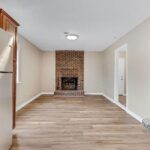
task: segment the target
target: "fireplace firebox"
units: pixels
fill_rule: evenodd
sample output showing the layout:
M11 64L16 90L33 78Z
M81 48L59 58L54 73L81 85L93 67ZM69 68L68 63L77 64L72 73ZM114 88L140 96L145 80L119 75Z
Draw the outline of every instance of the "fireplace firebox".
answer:
M78 84L78 78L76 77L63 77L62 76L61 81L62 90L77 90Z

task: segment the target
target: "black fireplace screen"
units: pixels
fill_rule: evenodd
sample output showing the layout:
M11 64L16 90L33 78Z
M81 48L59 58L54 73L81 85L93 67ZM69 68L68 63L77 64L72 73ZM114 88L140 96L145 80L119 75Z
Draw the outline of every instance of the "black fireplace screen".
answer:
M62 77L61 80L62 90L77 90L78 82L78 78L76 77Z

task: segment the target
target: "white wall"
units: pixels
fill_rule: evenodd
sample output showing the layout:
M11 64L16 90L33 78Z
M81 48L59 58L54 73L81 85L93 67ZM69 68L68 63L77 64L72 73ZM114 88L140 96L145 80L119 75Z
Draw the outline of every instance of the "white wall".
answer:
M55 85L56 81L55 76L56 71L55 62L56 62L55 59L55 52L43 52L42 57L42 69L41 67L42 75L42 92L47 93L53 94L55 91Z
M20 35L18 37L18 44L20 53L19 54L19 69L20 83L17 84L17 106L21 105L41 92L41 68L42 68L41 64L42 52L36 47Z
M127 59L128 63L127 78L127 100L128 108L132 111L138 115L142 117L150 117L150 18L137 27L132 31L122 38L117 42L103 52L103 79L105 84L104 85L104 90L103 92L108 96L113 99L114 97L114 67L115 57L114 59L115 50L121 46L127 43L128 45L128 52Z
M102 74L103 70L102 63L103 59L102 61L102 52L85 52L84 55L84 88L85 94L88 93L86 94L90 94L94 93L97 94L102 93L103 85Z

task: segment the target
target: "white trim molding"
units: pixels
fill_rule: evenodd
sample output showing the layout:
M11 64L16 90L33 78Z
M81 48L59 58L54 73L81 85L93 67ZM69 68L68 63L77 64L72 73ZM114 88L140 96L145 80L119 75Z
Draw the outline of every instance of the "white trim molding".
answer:
M114 100L103 93L102 92L102 96L103 96L111 102L114 103L116 102Z
M111 102L118 106L128 113L130 115L137 120L142 123L143 118L139 116L127 108L122 105L118 102L106 95L107 94L101 93L85 93L85 95L102 95L103 96ZM54 93L50 92L42 92L38 94L33 97L22 104L18 106L17 105L16 111L18 111L27 105L35 100L42 95L54 95Z
M16 111L18 111L30 103L35 100L42 95L54 95L54 92L42 92L38 94L28 100L25 100L27 101L22 104L18 106L17 105ZM102 93L85 93L85 95L102 95Z
M102 95L102 93L91 93L85 92L84 95L96 95L94 96L98 95Z
M119 96L118 89L118 84L119 86L118 79L118 73L119 63L118 65L119 57L119 52L121 51L125 51L126 53L126 103L128 106L128 93L127 95L128 91L128 44L127 43L125 44L124 45L120 47L115 50L115 58L114 73L114 99L118 101L118 94Z
M143 119L143 118L133 112L128 109L125 111L137 120L142 123Z
M18 106L17 105L16 111L18 111L27 105L35 100L42 95L54 95L54 93L48 92L42 92L38 94L28 100L25 100L27 101L22 104Z
M121 104L117 101L116 101L108 96L102 93L102 97L103 96L111 102L113 103L122 109L131 116L141 123L142 123L143 118L130 110Z
M17 105L16 111L18 111L30 103L36 99L41 96L41 93L40 93L36 95L25 102L18 106Z
M54 95L54 92L41 92L41 95Z

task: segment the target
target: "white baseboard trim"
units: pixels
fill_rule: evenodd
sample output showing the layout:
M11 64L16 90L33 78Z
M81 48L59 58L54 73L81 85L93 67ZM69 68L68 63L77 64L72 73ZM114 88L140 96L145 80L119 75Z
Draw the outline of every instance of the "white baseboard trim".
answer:
M54 95L54 92L41 92L41 95Z
M107 99L113 103L115 103L115 101L114 100L103 93L102 92L102 96L103 96Z
M138 115L127 108L125 107L121 104L108 96L102 93L103 96L110 101L115 104L119 107L125 111L127 112L125 113L127 113L131 116L137 120L141 123L142 123L143 118Z
M41 93L40 93L36 95L22 104L18 106L17 105L16 111L18 111L30 103L36 99L40 96L41 96Z
M33 101L42 95L54 95L54 92L42 92L38 94L28 100L22 104L18 106L17 105L16 111L18 111ZM85 93L85 95L102 95L102 93Z
M113 99L103 93L85 93L85 95L102 95L103 96L111 102L115 104L121 108L134 118L140 122L142 122L143 118L139 116L127 108L122 105L118 102L117 102ZM18 106L17 105L16 111L18 111L33 101L42 95L54 95L54 93L50 92L42 92L36 95L32 98L28 100L22 104Z
M102 95L102 93L89 93L85 92L85 95Z
M42 92L38 94L33 97L22 104L18 106L17 105L16 111L18 111L33 101L42 95L54 95L54 93L50 92Z
M142 123L143 119L143 118L133 112L128 109L127 108L126 112L131 115L131 116L137 120Z

